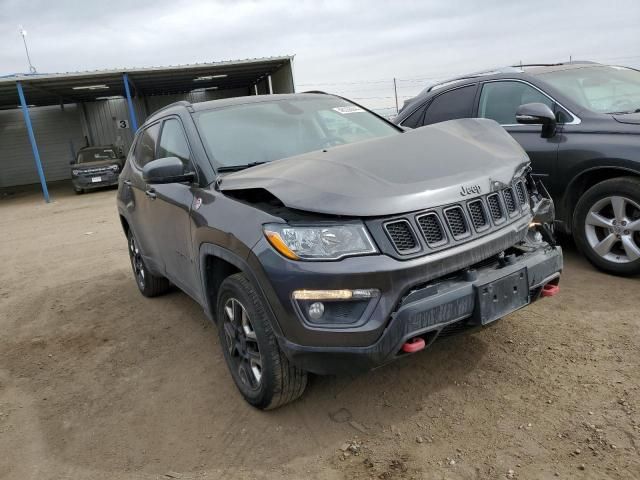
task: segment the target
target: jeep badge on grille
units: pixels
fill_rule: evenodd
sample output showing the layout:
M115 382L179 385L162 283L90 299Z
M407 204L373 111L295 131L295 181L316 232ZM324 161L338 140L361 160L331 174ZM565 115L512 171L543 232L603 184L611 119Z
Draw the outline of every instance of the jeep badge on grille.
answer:
M475 194L480 194L481 192L481 187L478 185L463 186L465 185L461 186L460 196L465 196Z

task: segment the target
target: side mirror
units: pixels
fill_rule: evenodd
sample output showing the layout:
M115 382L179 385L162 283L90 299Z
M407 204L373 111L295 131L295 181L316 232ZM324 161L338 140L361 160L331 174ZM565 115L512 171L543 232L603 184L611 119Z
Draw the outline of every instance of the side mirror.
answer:
M143 167L142 172L143 179L146 183L153 184L161 184L187 182L192 182L195 178L195 172L185 172L184 165L182 161L176 157L168 157L154 160L148 163Z
M542 103L530 103L519 106L516 112L516 119L519 124L542 124L542 131L541 136L544 138L551 138L556 134L557 123L555 115L551 109L546 105Z

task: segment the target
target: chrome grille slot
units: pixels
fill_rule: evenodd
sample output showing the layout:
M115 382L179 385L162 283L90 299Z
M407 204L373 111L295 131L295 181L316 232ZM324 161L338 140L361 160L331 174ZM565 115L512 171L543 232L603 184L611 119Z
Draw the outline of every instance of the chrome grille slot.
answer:
M416 219L423 235L427 243L430 247L436 247L445 244L447 241L446 235L440 219L436 213L432 212L419 216Z
M498 194L495 193L488 196L487 199L488 204L491 216L495 224L502 223L505 219L503 208L499 198Z
M464 238L470 235L470 231L463 211L460 206L454 206L444 210L444 214L451 233L456 240Z
M516 185L516 190L519 201L521 205L524 205L528 203L527 200L527 193L526 188L523 182L519 181Z
M509 214L512 215L516 212L517 208L517 202L512 188L508 188L503 191L503 193L506 207Z
M471 219L475 229L478 231L484 230L490 226L490 223L483 202L479 199L468 201L467 205Z
M402 219L400 220L392 221L385 224L384 225L385 230L395 249L400 253L411 253L419 250L419 245L412 228L410 224L407 220Z

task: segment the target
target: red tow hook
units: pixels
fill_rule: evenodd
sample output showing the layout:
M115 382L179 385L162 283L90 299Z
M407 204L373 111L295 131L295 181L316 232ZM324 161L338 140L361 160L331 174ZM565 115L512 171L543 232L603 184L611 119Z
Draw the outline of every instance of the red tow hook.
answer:
M549 284L547 284L542 287L541 294L542 297L550 297L554 296L559 293L560 289L559 285Z
M421 350L425 348L426 344L424 339L420 337L414 337L403 344L402 350L407 353L413 353Z

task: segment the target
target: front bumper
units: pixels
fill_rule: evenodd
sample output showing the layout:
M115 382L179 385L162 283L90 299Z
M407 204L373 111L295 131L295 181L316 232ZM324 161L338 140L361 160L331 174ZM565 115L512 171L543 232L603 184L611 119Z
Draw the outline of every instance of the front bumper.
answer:
M108 171L110 172L102 172L91 175L82 175L72 176L72 183L75 189L89 189L118 185L119 172ZM99 182L92 179L96 179L100 178Z
M563 264L562 252L559 247L546 246L517 256L512 263L506 264L497 260L475 270L473 275L463 272L424 285L411 291L390 315L387 326L377 340L367 346L314 346L297 344L286 338L280 337L280 346L291 361L304 370L320 374L351 374L371 369L389 362L406 354L402 352L402 345L410 339L420 335L429 346L438 338L457 331L483 326L478 311L478 292L482 286L525 270L529 293L527 303L531 303L540 297L543 286L548 283L558 283Z

